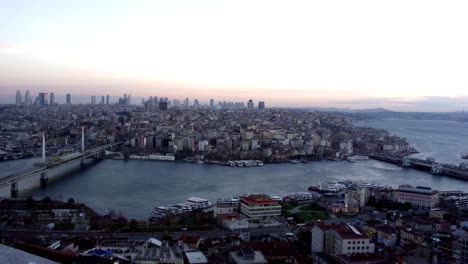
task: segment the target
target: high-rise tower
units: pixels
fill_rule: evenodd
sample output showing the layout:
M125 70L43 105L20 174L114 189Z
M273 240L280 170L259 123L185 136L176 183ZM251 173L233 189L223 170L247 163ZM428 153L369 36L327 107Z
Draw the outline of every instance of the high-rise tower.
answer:
M28 106L32 105L32 101L29 90L27 90L25 96L25 100L24 104L27 106Z
M50 105L54 105L55 103L55 99L54 94L52 91L50 94Z
M22 100L22 96L20 91L18 90L17 89L16 96L16 105L20 106L21 105L23 104Z

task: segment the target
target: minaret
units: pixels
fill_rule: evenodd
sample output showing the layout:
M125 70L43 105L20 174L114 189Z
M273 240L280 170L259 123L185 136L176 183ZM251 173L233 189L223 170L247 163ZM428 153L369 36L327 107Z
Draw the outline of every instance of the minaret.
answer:
M45 139L45 132L43 132L42 143L42 161L45 165L46 159L46 154Z
M85 138L84 131L84 127L82 127L82 153L84 153L85 149Z
M46 162L46 156L45 137L45 132L43 132L42 149L42 160L43 166L47 167ZM43 171L45 172L42 172L40 178L40 182L41 188L45 188L47 186L48 180L47 171Z

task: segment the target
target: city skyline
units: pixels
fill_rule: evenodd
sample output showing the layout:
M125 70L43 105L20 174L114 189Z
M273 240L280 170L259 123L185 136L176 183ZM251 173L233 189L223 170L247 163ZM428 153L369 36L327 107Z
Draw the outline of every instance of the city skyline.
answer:
M31 94L54 91L56 95L72 94L90 96L133 94L135 98L161 94L173 98L198 98L205 102L212 98L223 100L247 102L251 97L267 101L268 105L290 107L387 108L393 110L420 111L460 111L468 105L467 49L468 37L461 33L468 19L463 12L468 5L462 1L454 1L448 4L431 1L394 1L390 3L379 3L368 1L325 3L268 1L248 2L203 1L196 4L186 1L169 2L155 1L82 2L74 4L57 1L0 2L0 14L6 22L1 24L0 51L0 103L14 102L15 90L30 90Z

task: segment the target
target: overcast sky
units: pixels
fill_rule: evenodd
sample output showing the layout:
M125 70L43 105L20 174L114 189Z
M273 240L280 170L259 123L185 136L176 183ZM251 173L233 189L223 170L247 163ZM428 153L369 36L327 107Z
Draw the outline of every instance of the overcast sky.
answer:
M358 1L257 1L251 0L171 1L104 1L86 0L76 1L56 0L18 1L0 0L0 102L5 103L19 88L23 93L28 88L33 94L42 91L58 94L97 95L130 93L134 96L163 96L173 98L190 98L226 100L265 100L269 105L367 108L379 106L394 109L405 107L410 110L433 110L437 111L460 110L468 105L468 15L468 1Z

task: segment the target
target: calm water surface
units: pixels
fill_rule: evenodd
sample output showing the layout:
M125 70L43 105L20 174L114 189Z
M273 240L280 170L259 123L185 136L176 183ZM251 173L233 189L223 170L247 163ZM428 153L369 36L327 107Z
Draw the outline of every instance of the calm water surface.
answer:
M212 200L218 198L254 192L275 195L285 195L292 192L306 191L308 186L330 180L348 180L379 183L396 187L401 184L409 183L416 185L428 186L441 190L468 190L468 182L403 168L373 160L362 162L351 163L346 161L334 162L329 161L311 162L307 164L282 164L266 165L262 167L234 168L208 165L162 162L105 160L84 170L79 170L62 177L53 177L46 189L42 190L37 187L39 180L35 178L20 182L20 194L38 197L50 196L54 198L65 199L73 197L91 206L99 212L109 209L120 211L130 218L146 219L154 206L173 204L181 202L190 196L202 197ZM418 155L435 157L437 160L455 163L460 161L459 153L468 150L468 124L442 121L423 121L388 119L366 123L366 125L385 129L404 137L422 152ZM1 175L14 171L18 167L31 165L34 161L27 160L5 163L0 163ZM9 188L4 188L0 194L9 195ZM65 171L70 168L63 168L61 172Z

